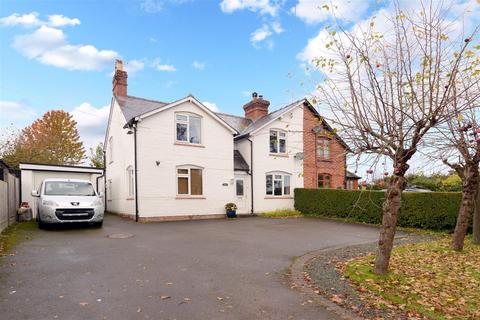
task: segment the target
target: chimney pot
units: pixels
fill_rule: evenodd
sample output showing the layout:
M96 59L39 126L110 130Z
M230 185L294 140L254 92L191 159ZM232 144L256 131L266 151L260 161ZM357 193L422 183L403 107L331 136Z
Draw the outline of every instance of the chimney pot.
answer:
M244 105L245 117L254 121L255 121L263 117L268 114L268 108L270 103L268 100L264 100L262 95L258 96L257 92L253 92L252 95L252 100L246 104Z

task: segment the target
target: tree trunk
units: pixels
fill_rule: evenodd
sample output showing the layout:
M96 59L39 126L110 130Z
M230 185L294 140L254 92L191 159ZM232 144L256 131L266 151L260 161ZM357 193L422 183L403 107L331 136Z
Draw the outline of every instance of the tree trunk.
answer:
M464 246L464 241L471 215L474 210L476 193L478 186L478 165L474 166L466 164L464 171L464 180L462 186L462 197L461 204L452 241L452 249L456 251L462 251Z
M480 183L480 178L477 186L476 199L474 212L473 221L473 228L472 243L480 245L480 189L479 191Z
M389 263L395 234L396 231L397 219L401 206L401 199L402 193L406 186L405 172L408 170L408 166L405 162L404 164L399 164L395 170L386 193L386 198L382 206L383 210L382 227L380 233L376 258L374 268L374 273L379 274L388 274Z

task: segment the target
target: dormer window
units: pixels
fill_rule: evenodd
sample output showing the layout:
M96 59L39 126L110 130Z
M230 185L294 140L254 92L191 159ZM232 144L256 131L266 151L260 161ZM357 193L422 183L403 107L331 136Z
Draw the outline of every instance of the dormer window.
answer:
M286 136L286 132L281 130L270 130L270 153L283 154L287 153L286 152L287 140Z
M176 132L176 142L195 144L201 144L201 117L193 115L187 114L175 114Z

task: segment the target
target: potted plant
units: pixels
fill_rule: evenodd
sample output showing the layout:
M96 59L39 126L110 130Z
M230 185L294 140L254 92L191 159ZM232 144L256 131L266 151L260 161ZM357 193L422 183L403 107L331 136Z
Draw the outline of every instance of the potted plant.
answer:
M236 217L236 213L237 207L235 203L228 203L225 205L226 213L227 217L231 218L235 218Z

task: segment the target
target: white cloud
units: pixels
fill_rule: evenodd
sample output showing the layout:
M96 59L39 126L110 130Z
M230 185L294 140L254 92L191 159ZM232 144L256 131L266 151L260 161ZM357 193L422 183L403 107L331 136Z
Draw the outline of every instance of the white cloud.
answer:
M144 0L140 5L140 6L145 12L150 13L157 13L163 10L164 5L163 1L148 0Z
M221 10L226 13L231 13L238 10L248 10L254 12L258 12L263 15L267 14L275 17L278 13L279 7L276 3L273 3L269 0L223 0L220 4Z
M54 15L49 15L48 18L48 24L53 27L58 27L71 25L70 26L80 25L80 20L76 18L71 18L63 16L63 15L56 14Z
M8 120L6 121L12 122L9 120L17 120L34 117L36 113L33 109L26 105L22 103L11 101L0 100L0 112L3 121Z
M197 69L198 70L204 70L205 66L205 63L204 62L200 62L195 60L192 64L193 68Z
M38 13L36 12L32 12L30 13L21 15L16 13L14 13L11 15L0 19L0 25L9 26L14 26L18 25L27 26L37 26L43 23L38 19Z
M59 47L65 43L65 37L63 31L61 30L45 26L41 26L41 27L32 33L23 35L16 36L12 46L22 54L30 59L40 56L49 50Z
M279 22L275 22L271 24L270 25L266 24L251 33L250 40L253 45L254 46L258 48L259 43L264 41L274 34L278 34L283 32L284 31ZM271 49L273 48L273 44L272 40L267 42L267 47Z
M155 58L150 64L150 66L158 70L159 71L172 72L177 71L176 67L170 64L163 64L161 63L159 58Z
M49 15L47 21L43 21L39 19L39 13L35 12L25 14L21 15L16 13L6 17L0 18L0 25L9 26L15 26L19 25L28 27L35 26L49 26L53 27L72 26L79 25L81 21L77 18L71 18L58 14L53 15Z
M77 123L77 128L81 138L87 151L92 147L93 148L97 146L99 142L103 142L104 140L105 133L108 120L110 106L105 106L97 108L86 102L74 108L70 112Z
M143 70L145 66L145 64L143 61L139 60L129 60L124 66L124 70L129 73L127 74L132 74L139 71Z
M332 14L334 14L336 19L347 21L357 21L361 19L363 15L369 7L369 1L353 0L320 1L303 0L299 0L296 6L291 9L292 13L305 22L311 24L325 21L333 18Z
M12 46L18 51L30 59L34 58L44 64L66 69L71 70L100 70L109 65L119 56L117 52L110 50L99 50L95 47L91 45L72 45L67 43L64 34L62 30L45 26L41 26L39 29L29 34L16 36Z
M219 109L215 103L207 102L209 101L206 101L202 102L202 104L212 111L215 112L219 112Z

